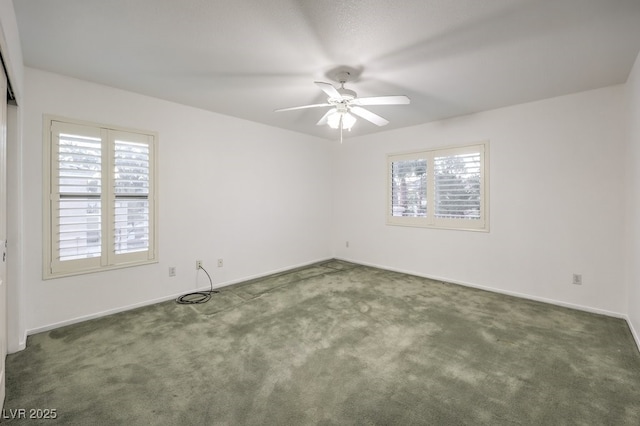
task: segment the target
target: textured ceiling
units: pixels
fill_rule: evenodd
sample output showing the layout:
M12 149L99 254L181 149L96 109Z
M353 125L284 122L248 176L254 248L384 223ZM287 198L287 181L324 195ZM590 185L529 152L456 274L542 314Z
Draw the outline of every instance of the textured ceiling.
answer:
M325 110L313 109L275 113L274 109L327 101L326 96L313 84L313 80L330 81L326 75L339 66L349 66L361 72L359 78L346 86L362 96L407 95L412 99L411 105L367 107L391 122L383 128L359 119L350 135L361 135L625 82L640 48L640 0L233 0L14 0L25 65L299 132L335 139L337 130L315 125Z

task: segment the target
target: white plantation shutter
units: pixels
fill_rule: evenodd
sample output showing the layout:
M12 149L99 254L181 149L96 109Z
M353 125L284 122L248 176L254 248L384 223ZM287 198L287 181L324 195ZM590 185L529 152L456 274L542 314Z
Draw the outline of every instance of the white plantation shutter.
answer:
M53 250L51 262L52 269L58 273L76 269L88 269L100 266L100 258L102 254L101 230L102 226L102 131L92 127L55 122L50 126L53 137L52 155L54 160L51 179L52 192L50 198Z
M443 226L473 229L484 229L484 201L485 197L484 188L484 144L466 147L436 151L433 156L434 172L434 222Z
M155 261L155 227L154 150L155 136L151 134L132 132L51 119L49 136L45 138L50 167L46 184L50 189L48 204L45 213L45 240L47 249L43 275L48 278Z
M397 158L391 162L391 197L392 201L390 215L397 217L426 217L427 209L426 189L427 185L427 163L425 158L409 158L405 159Z
M488 142L476 145L387 156L390 176L389 183L389 200L387 224L465 229L488 230L487 211L486 159Z
M145 135L124 134L120 132L116 136L114 144L113 192L114 196L112 205L114 221L112 229L113 235L113 249L116 255L144 252L149 251L151 234L150 227L150 205L149 200L151 177L150 146Z

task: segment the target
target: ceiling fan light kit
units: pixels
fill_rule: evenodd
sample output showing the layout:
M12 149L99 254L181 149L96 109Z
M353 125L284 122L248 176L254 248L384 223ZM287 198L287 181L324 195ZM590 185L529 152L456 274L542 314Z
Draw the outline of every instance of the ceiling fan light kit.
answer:
M406 96L400 95L358 98L356 92L352 90L344 88L344 84L348 81L351 75L350 71L339 71L334 74L341 85L338 89L329 83L317 81L314 83L328 96L327 103L306 105L275 110L278 112L320 107L331 107L316 124L320 126L327 124L331 129L340 129L340 140L342 143L342 131L345 129L350 131L357 121L357 116L378 126L388 125L389 121L382 117L362 107L362 105L393 105L410 104L410 99Z

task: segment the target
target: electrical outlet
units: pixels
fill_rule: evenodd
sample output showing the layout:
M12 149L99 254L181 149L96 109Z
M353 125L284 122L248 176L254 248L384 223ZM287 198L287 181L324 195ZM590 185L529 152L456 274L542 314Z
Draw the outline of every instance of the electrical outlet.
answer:
M217 265L220 269L221 266L222 268L224 263L222 258L221 258L217 260Z
M346 248L349 248L349 241L346 241Z
M196 260L196 270L198 270L202 268L202 260Z
M582 285L582 275L580 274L573 274L573 278L572 283L575 285Z
M169 276L172 277L176 276L176 268L175 266L171 266L170 268L169 266Z

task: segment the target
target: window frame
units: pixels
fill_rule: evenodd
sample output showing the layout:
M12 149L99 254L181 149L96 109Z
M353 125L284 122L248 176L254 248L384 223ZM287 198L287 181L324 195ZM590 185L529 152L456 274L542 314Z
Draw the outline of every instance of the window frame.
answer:
M157 172L158 156L157 152L158 136L156 132L145 131L45 114L43 120L43 280L155 263L158 262L158 184ZM55 219L59 208L57 200L61 199L58 187L58 174L59 163L57 145L58 135L62 133L59 129L65 130L78 128L78 134L84 136L92 133L100 136L101 144L100 154L101 158L101 188L99 200L101 209L100 222L101 252L99 256L63 261L57 260L60 248L55 243L59 225ZM115 178L115 152L116 140L128 139L127 142L135 142L147 145L149 152L149 189L146 198L148 205L148 249L129 253L116 253L114 231L116 214L115 209L116 196L114 186Z
M489 140L476 143L434 148L408 152L387 154L387 185L386 208L386 224L393 226L402 226L471 231L489 232ZM435 184L434 157L465 154L479 152L480 156L480 219L454 218L440 218L435 216ZM427 177L425 197L427 201L426 213L425 217L407 216L393 216L393 163L399 161L420 160L426 160L426 169Z

